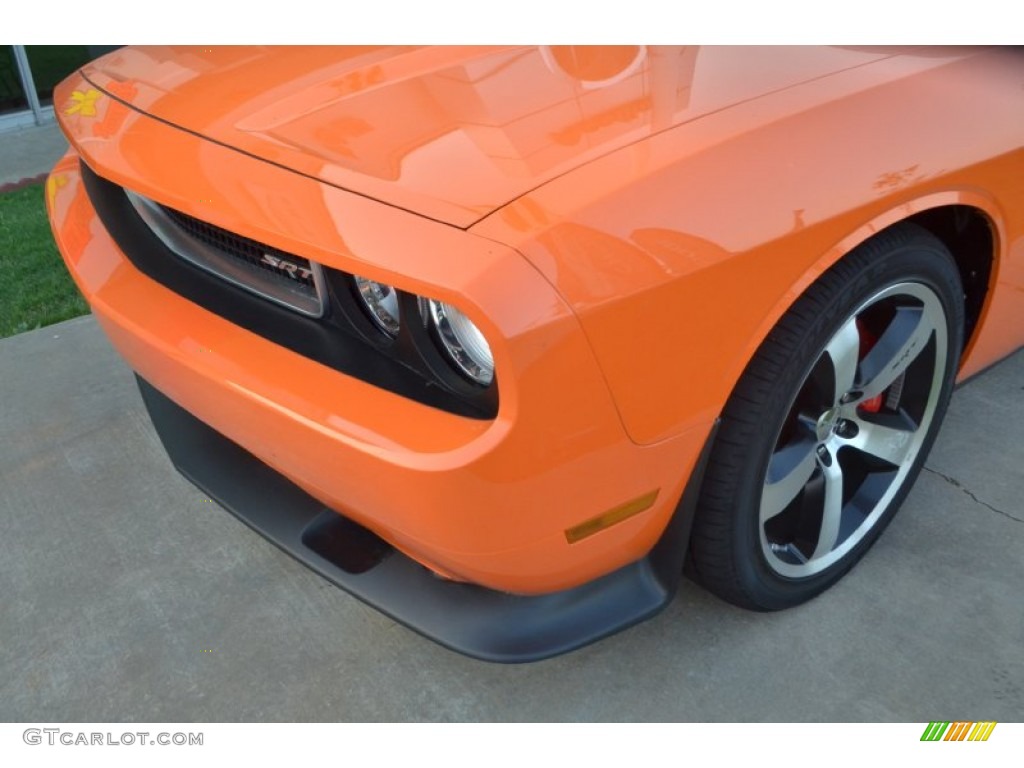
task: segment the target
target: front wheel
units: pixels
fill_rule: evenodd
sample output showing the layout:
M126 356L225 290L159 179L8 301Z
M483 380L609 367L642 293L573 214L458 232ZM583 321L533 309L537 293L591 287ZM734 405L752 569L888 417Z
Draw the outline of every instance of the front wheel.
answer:
M748 365L723 411L722 421L705 476L691 543L691 562L698 579L713 592L735 604L767 611L805 602L835 583L864 553L888 523L916 478L937 432L948 403L962 345L963 293L956 264L942 243L920 227L902 223L850 253L814 283L780 320Z

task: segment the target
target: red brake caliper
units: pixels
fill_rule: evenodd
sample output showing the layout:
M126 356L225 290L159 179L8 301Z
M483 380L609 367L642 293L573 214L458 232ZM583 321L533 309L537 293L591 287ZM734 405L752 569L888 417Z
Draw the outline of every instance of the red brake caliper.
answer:
M859 355L859 359L862 361L878 340L866 327L859 318L856 321L860 338ZM860 403L858 409L868 413L878 413L883 406L885 393L883 392L875 396Z

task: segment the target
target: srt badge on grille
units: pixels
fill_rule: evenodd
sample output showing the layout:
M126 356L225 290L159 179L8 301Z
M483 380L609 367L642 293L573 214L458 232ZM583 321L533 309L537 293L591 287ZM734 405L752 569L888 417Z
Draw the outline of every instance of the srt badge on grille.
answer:
M299 265L268 253L264 253L261 258L261 262L284 272L293 279L306 281L312 279L312 271L308 268Z

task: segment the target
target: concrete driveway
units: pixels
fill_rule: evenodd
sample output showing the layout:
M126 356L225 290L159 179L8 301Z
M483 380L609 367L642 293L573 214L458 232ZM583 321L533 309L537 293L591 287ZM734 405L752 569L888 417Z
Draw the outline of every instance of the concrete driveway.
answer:
M332 721L477 720L840 721L1021 720L1024 715L1024 512L1024 352L1015 356L958 390L935 450L907 503L878 544L840 585L807 606L774 615L735 610L685 580L678 598L656 619L573 654L526 666L499 666L464 658L421 638L324 582L220 509L173 470L148 421L131 375L90 318L86 317L0 341L0 721Z

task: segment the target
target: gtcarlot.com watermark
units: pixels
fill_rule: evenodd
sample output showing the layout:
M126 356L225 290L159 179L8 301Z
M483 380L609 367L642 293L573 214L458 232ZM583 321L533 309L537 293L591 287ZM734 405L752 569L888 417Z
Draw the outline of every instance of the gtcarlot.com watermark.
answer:
M125 731L120 733L72 731L58 728L27 728L22 735L23 741L29 745L102 746L203 746L204 732L191 733L177 732L173 733L165 732L154 733Z

